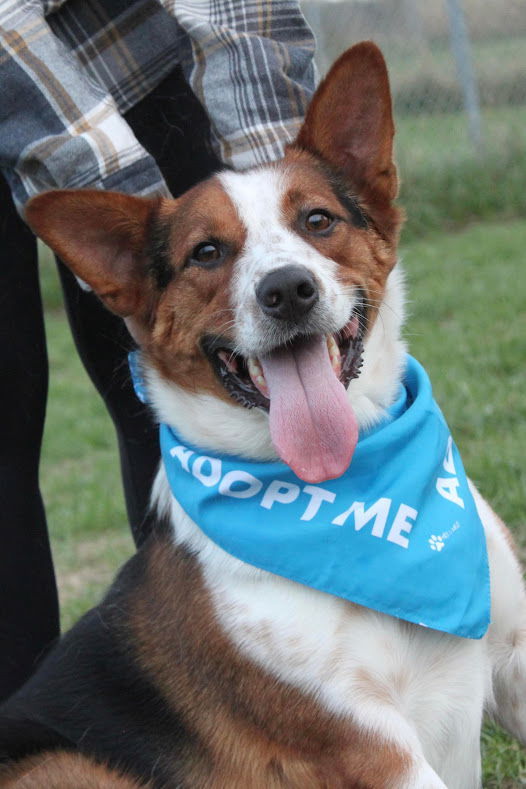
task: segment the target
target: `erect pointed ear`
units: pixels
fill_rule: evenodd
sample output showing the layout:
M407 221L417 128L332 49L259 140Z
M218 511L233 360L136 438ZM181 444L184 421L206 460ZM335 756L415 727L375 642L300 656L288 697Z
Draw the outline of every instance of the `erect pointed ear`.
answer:
M345 176L347 180L369 199L384 203L396 198L398 185L395 165L393 161L393 145L394 127L389 82L385 61L379 48L373 42L362 42L347 50L335 63L316 91L307 112L306 117L295 144L318 155Z
M149 223L161 200L135 197L119 193L94 190L58 190L44 193L32 199L26 207L26 220L33 230L72 270L76 275L89 284L110 310L124 317L138 313L147 298L145 248Z

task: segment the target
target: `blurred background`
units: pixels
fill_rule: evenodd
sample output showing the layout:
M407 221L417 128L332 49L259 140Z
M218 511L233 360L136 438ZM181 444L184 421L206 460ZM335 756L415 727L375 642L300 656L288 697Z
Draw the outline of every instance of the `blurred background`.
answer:
M418 234L447 219L447 225L456 226L472 218L493 215L512 216L526 207L526 0L310 0L303 0L302 7L316 34L318 49L317 62L322 75L340 53L353 43L370 38L381 46L389 65L397 122L397 155L403 179L402 200L408 207L409 221L406 234Z

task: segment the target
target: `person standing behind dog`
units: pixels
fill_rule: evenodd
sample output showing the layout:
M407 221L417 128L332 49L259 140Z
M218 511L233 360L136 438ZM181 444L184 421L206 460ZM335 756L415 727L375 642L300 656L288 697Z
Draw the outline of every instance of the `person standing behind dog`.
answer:
M36 240L21 219L28 198L48 189L93 187L143 195L178 195L214 171L220 162L240 169L281 158L285 144L295 137L314 86L314 38L294 0L108 0L6 0L0 12L0 231L0 660L0 701L23 683L59 632L58 602L44 509L39 489L38 470L47 394L47 357L38 278ZM157 430L136 399L129 380L126 358L132 343L122 321L107 312L92 293L83 289L57 260L71 330L83 364L108 409L116 428L128 517L136 544L148 533L147 503L159 456Z

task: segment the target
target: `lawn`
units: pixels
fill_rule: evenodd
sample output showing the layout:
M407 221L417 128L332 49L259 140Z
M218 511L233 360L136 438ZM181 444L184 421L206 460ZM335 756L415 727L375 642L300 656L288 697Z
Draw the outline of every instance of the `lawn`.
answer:
M526 222L517 220L504 223L475 224L455 233L442 232L401 245L409 292L407 333L412 352L427 366L434 384L435 393L449 421L471 476L510 525L526 557L526 467L523 456L526 443L525 353L526 305L524 290L524 250L526 243ZM42 480L60 588L63 627L68 627L86 608L96 602L117 567L133 550L125 518L112 424L83 372L69 337L53 268L48 260L42 266L50 356L51 386L42 464ZM484 729L485 789L508 789L526 785L526 752L495 727Z
M396 151L401 177L401 200L408 213L407 238L413 239L438 229L452 229L461 228L471 221L505 219L526 215L526 155L526 104L513 107L491 108L485 109L482 114L483 147L477 152L469 139L466 116L457 112L438 114L406 115L400 114L397 118Z

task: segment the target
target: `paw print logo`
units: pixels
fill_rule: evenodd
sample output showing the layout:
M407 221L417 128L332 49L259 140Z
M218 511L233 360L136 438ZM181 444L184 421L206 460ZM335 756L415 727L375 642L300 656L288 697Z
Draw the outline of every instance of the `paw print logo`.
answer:
M435 551L440 552L444 548L445 544L441 536L432 535L428 541L431 549Z

